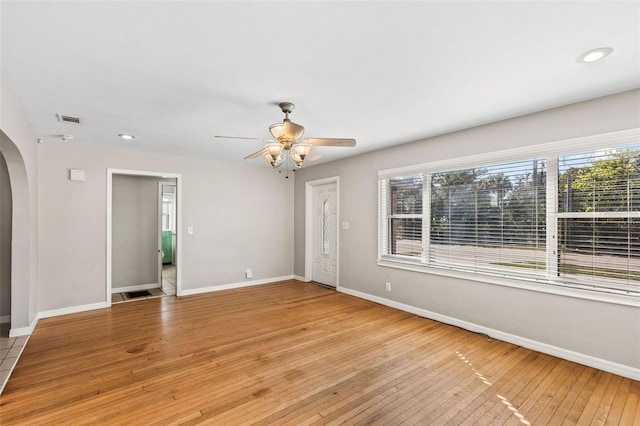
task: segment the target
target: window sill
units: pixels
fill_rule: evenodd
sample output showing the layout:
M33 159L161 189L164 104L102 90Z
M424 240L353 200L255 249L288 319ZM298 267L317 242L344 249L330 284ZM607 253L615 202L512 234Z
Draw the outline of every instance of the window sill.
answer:
M488 284L492 284L527 290L563 296L596 301L634 307L640 307L640 297L637 296L597 292L585 289L575 288L562 284L554 284L550 282L541 280L529 280L521 278L510 278L478 273L428 266L412 261L382 259L378 259L377 265L380 266L404 270L472 281Z

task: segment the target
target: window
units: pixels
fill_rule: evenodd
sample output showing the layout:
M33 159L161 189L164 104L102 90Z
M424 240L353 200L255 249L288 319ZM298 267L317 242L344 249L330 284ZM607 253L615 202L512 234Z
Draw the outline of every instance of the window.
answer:
M604 289L638 292L640 285L640 145L618 149L595 151L559 157L559 172L558 191L559 195L558 216L559 239L558 276L564 280Z
M566 154L558 152L558 145L545 145L556 152L545 156L532 156L533 149L516 161L490 163L469 158L457 160L458 168L454 163L442 162L403 168L406 172L380 171L380 250L379 263L392 262L397 267L456 270L593 290L608 293L640 295L640 144L600 150L584 149L588 144L577 145L583 150Z
M394 178L384 181L385 191L389 194L388 201L385 205L385 213L387 220L388 239L387 246L389 254L407 257L420 257L422 253L422 222L423 200L423 179L421 175Z
M329 245L330 241L329 226L330 208L328 200L324 200L322 204L322 254L329 254Z
M546 162L542 158L528 161L434 173L430 175L431 183L430 212L430 242L427 263L446 267L453 266L461 269L502 273L506 271L513 275L536 275L545 270L546 227L545 186Z

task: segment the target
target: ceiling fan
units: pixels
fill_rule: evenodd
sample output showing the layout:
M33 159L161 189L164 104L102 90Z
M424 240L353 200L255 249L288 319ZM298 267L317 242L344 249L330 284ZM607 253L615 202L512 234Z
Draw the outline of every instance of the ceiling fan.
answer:
M355 147L356 143L355 139L329 138L309 138L301 139L305 129L301 125L294 123L289 119L289 114L294 110L295 106L292 102L282 102L278 105L285 115L285 117L282 123L276 123L269 126L269 130L274 139L270 139L230 136L214 136L217 138L232 138L237 139L260 140L266 143L262 149L244 158L245 159L251 159L264 156L274 169L281 166L287 157L296 168L300 168L309 155L313 146Z

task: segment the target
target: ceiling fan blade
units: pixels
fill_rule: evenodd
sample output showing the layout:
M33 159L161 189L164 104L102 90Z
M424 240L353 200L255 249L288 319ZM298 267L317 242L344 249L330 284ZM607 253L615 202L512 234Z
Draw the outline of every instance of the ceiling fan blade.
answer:
M318 154L316 151L312 150L309 154L309 155L306 156L305 161L312 162L320 159L321 157L322 159L322 155Z
M272 141L270 139L260 138L247 137L229 136L222 136L216 135L215 138L235 139L252 140L257 140L265 142L270 141Z
M264 155L265 152L265 148L262 149L248 156L244 157L245 161L247 159L252 159L257 158Z
M308 138L302 142L315 146L325 146L348 147L356 147L356 139L328 138Z

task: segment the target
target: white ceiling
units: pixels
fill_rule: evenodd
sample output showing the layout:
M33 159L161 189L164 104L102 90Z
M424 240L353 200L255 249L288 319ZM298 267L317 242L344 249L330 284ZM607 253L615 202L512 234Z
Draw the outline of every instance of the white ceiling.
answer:
M55 135L72 134L76 144L91 143L234 162L262 147L259 141L214 139L214 135L269 137L267 126L284 118L276 103L290 100L298 106L290 118L306 127L306 136L357 138L357 148L317 147L322 162L490 122L640 87L640 1L488 2L431 1L427 2L247 2L67 1L16 2L2 1L1 6L1 80L24 110L36 134L47 143L62 143ZM615 51L601 62L586 64L575 61L582 52L607 45ZM81 127L58 122L55 113L78 115L84 120ZM138 137L130 143L116 137L125 131ZM266 160L250 160L266 167Z

